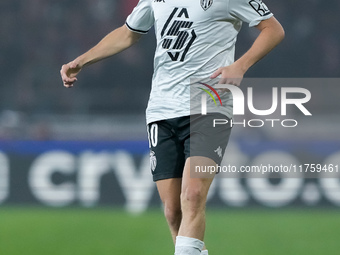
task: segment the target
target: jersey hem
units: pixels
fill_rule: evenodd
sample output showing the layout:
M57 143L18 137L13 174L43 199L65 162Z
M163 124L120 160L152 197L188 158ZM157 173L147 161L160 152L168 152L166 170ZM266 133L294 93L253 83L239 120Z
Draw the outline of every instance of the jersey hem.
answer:
M269 13L265 14L260 20L251 21L253 22L249 23L249 27L254 27L261 23L262 21L267 20L275 15L272 14L274 13Z

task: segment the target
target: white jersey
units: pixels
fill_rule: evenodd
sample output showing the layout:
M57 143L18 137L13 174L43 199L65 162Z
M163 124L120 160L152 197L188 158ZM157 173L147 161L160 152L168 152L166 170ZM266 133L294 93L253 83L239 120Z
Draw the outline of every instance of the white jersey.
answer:
M247 22L251 26L256 26L263 20L270 18L272 14L261 0L141 0L127 19L126 24L130 30L140 33L146 33L154 25L157 41L157 46L154 59L154 72L150 97L146 113L147 123L161 120L190 115L190 83L193 79L208 78L220 67L229 65L234 62L234 57L236 38L243 22ZM227 115L231 115L230 107Z

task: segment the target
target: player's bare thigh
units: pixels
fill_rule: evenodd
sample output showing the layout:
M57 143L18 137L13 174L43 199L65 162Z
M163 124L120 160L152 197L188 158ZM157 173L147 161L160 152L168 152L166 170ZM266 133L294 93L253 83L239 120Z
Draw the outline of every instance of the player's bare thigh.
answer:
M156 182L157 188L161 199L164 205L166 205L172 207L180 208L180 198L182 182L182 178L172 178L170 179L160 180Z
M212 182L215 176L215 174L216 173L207 171L208 172L201 171L197 171L197 166L201 169L207 169L204 167L208 167L207 168L210 166L216 167L216 162L212 159L207 157L201 156L192 156L186 159L183 174L183 178L182 189L186 184L187 181L188 183L190 179L197 182L201 182L206 183L208 184Z

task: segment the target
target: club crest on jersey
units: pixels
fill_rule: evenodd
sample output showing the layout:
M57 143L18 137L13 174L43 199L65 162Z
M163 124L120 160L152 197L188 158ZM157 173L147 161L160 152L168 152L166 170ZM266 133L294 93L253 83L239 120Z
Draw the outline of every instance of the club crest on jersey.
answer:
M203 9L205 11L211 7L213 3L213 0L200 0L201 6Z

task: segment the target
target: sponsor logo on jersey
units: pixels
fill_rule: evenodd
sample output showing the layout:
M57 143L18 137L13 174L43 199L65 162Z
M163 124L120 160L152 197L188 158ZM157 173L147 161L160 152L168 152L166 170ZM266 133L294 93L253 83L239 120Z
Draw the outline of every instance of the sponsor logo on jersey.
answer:
M253 0L249 1L249 3L254 10L261 16L265 16L271 13L267 6L261 1L263 0Z
M155 171L157 164L157 160L155 154L155 152L154 151L150 151L150 162L151 170L154 171Z
M187 8L175 8L172 12L164 25L161 31L162 43L162 48L166 50L168 54L172 61L179 61L183 62L190 48L194 42L197 36L193 28L193 21L190 20L189 15Z
M213 0L200 0L201 7L202 7L204 11L205 11L211 7L213 3Z
M154 0L154 2L161 2L165 3L165 0Z

